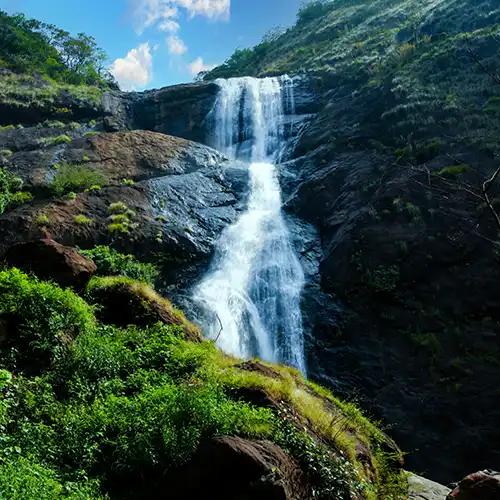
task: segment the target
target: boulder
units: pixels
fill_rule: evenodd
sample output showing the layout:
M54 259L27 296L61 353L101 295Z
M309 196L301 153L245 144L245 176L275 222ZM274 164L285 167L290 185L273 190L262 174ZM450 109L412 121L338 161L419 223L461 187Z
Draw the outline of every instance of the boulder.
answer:
M145 283L132 280L127 278L117 276L115 277L94 278L87 287L87 292L89 299L99 305L98 317L102 322L123 327L134 325L145 327L159 323L180 326L183 330L186 338L192 341L201 341L201 334L198 328L187 320L181 311L175 308L170 301L161 296Z
M448 495L447 500L496 500L500 499L500 473L488 470L484 470L469 475L459 482L456 488Z
M409 490L409 500L445 500L446 496L450 491L450 489L440 484L414 474L409 474L408 478Z
M186 500L216 499L221 500L249 500L258 498L262 500L295 500L309 498L310 494L301 470L294 460L278 446L268 441L255 441L229 436L221 436L213 439L202 445L189 463L174 474L173 484L169 482L171 498Z
M52 280L64 287L71 287L79 289L84 288L96 270L96 266L93 261L83 256L74 248L62 245L51 239L42 239L16 244L8 249L5 255L5 261L9 266L16 267L26 272L31 272L41 279Z

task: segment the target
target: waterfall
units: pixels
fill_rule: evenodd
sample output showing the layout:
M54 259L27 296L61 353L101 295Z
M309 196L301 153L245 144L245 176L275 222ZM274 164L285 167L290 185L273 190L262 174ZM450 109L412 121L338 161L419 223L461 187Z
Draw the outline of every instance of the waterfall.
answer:
M287 76L278 78L238 78L216 81L220 88L214 112L213 145L232 159L246 161L249 171L249 192L247 208L234 223L223 232L216 246L215 256L209 271L194 291L194 299L202 308L206 317L204 322L210 337L216 338L220 347L226 352L245 358L256 356L268 361L288 364L305 372L304 345L300 302L304 279L304 273L293 248L283 215L281 193L276 166L286 146L287 126L286 114L294 113L293 81Z

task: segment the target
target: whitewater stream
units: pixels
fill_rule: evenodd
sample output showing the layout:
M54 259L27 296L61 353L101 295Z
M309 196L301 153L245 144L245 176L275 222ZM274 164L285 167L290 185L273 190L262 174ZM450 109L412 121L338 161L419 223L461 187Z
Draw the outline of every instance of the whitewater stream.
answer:
M276 166L287 146L287 116L292 115L295 109L292 80L285 77L258 79L248 77L216 81L220 88L213 116L213 146L235 161L244 161L249 171L249 190L247 206L236 221L223 232L216 246L215 256L209 271L195 289L194 299L204 311L204 325L210 338L216 338L219 346L226 352L244 358L259 357L267 361L283 363L305 371L303 330L300 303L304 280L304 273L290 240L290 236L282 211L282 201Z

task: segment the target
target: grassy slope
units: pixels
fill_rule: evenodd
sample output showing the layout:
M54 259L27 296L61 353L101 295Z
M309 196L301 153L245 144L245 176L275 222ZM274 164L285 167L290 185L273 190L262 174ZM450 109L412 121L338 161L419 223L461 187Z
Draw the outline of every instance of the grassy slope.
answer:
M269 365L260 372L246 369L239 360L224 355L210 342L190 342L183 338L191 327L186 321L176 326L155 324L145 328L122 328L101 324L95 317L93 307L74 293L25 275L14 269L0 270L0 317L8 320L11 336L2 345L0 366L0 497L28 499L43 498L119 498L133 491L144 493L145 480L152 492L161 487L164 474L187 461L204 439L223 434L273 440L299 461L320 498L349 498L352 491L361 493L364 498L403 498L406 481L388 451L391 445L382 433L352 405L341 402L325 390L307 382L295 370ZM272 409L254 406L235 395L245 389L259 390L278 403ZM368 471L357 455L359 445L369 452L373 464ZM143 297L155 295L144 281L133 284ZM100 278L100 290L117 279ZM86 291L92 301L95 283ZM124 273L130 272L130 258ZM144 267L145 277L152 270Z

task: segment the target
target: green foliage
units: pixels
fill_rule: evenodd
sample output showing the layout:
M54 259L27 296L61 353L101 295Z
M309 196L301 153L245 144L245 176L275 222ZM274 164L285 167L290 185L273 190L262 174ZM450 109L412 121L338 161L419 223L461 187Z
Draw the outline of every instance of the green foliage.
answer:
M16 269L0 270L0 316L5 315L10 318L16 324L16 333L9 348L3 349L1 355L5 364L14 367L21 361L33 363L55 359L61 355L70 340L74 338L82 332L92 330L96 324L91 307L73 292L69 290L64 290L53 284L39 281L35 277L30 277Z
M122 184L126 186L131 186L135 185L135 181L131 179L127 179L125 178L123 179L122 180Z
M97 184L101 184L105 182L105 179L103 175L91 168L84 165L74 164L63 164L58 169L53 179L51 187L55 194L59 196L72 192L80 192L93 187Z
M282 414L277 422L274 439L279 445L297 459L308 476L311 483L315 485L314 497L321 500L336 499L351 499L353 493L362 493L366 484L358 479L357 471L347 459L332 454L327 447L314 441L307 433L298 431L287 419L288 415Z
M46 226L50 224L50 218L44 213L40 213L36 216L35 221L35 223L40 226Z
M50 137L42 140L41 143L42 145L47 147L54 146L71 143L72 142L72 138L65 134L61 134L61 135L54 137Z
M17 367L15 378L4 370L0 375L0 490L7 498L99 498L103 496L99 481L106 483L106 490L112 498L118 497L124 485L131 496L140 496L144 488L161 484L166 472L185 463L203 441L217 435L229 435L272 440L288 451L304 468L317 498L348 498L347 493L367 493L368 499L376 487L364 477L363 467L356 461L354 435L376 446L386 438L353 406L340 403L327 391L304 381L296 371L285 367L270 367L275 376L240 368L238 360L225 356L210 342L193 343L185 340L183 326L157 324L146 328L131 327L124 329L96 324L91 308L72 292L27 276L14 269L0 272L0 315L8 315L16 328L16 351L2 350L3 365ZM246 387L261 390L280 401L281 413L247 404L234 396L236 389ZM115 266L116 255L101 248L94 253L104 256L105 265ZM312 430L312 434L295 425L294 415L300 415ZM32 375L42 354L49 357L41 374ZM105 283L129 278L100 278ZM19 367L30 366L25 375L19 373ZM393 498L391 489L384 498Z
M331 0L314 0L310 1L304 2L297 15L297 24L299 25L304 24L317 19L326 14L332 9Z
M136 215L134 211L130 209L125 203L121 202L110 203L108 208L110 224L108 224L108 232L113 235L122 235L129 234L130 230L136 228L137 224L133 223L132 220Z
M145 282L151 284L155 282L159 274L158 268L153 264L140 262L132 255L123 254L107 246L98 246L90 250L82 250L81 253L94 261L97 266L97 273L102 276L118 275Z
M33 196L29 193L21 191L23 183L22 180L4 169L0 168L0 215L10 206L18 205L30 201Z
M445 167L434 173L438 176L449 177L456 177L471 171L471 167L466 164L458 164L460 165L454 165Z
M18 72L32 73L36 72L62 82L79 85L108 85L112 80L104 70L105 53L97 45L93 38L82 33L72 36L67 32L51 25L27 18L23 14L9 15L0 9L0 38L2 42L0 49L0 64Z
M61 482L54 471L21 457L17 457L0 464L0 498L12 500L52 500L56 499L71 500L98 500L103 498L98 491L98 484L94 482L66 483Z
M88 217L83 214L77 214L79 215L75 215L73 219L75 223L75 224L85 226L92 225L93 221L92 219Z

